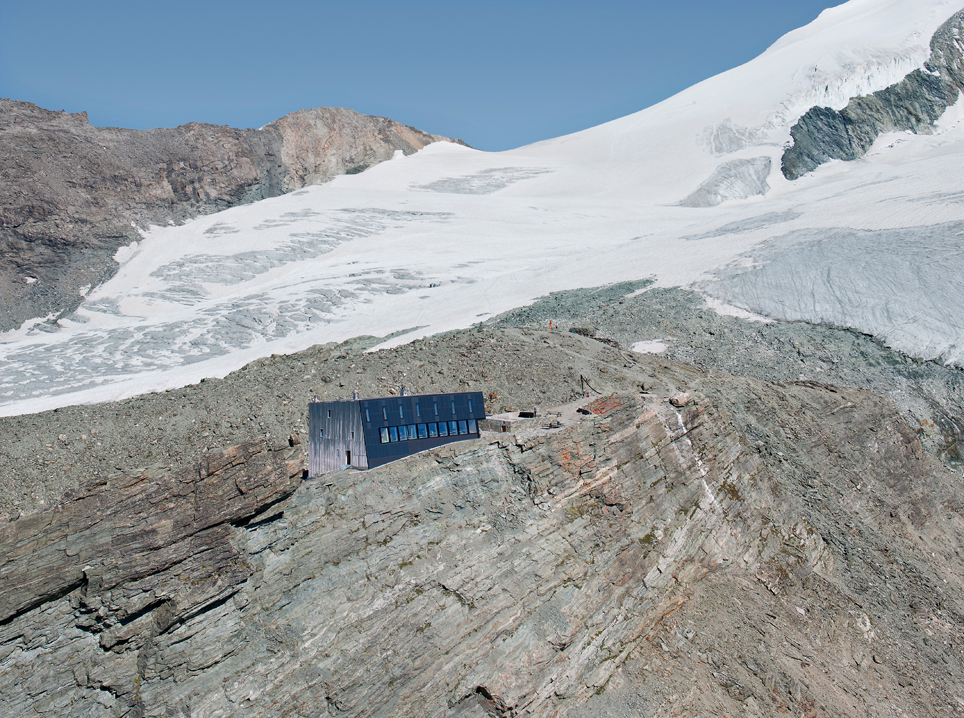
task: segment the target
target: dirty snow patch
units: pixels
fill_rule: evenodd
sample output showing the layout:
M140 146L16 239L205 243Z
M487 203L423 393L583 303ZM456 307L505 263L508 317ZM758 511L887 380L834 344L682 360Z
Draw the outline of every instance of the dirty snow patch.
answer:
M632 351L643 354L656 354L661 353L667 350L668 346L664 341L658 340L647 340L634 343L632 346Z
M751 312L741 308L724 302L714 297L704 295L704 300L707 307L713 310L721 316L735 317L740 319L765 323L772 323L774 320L765 316Z

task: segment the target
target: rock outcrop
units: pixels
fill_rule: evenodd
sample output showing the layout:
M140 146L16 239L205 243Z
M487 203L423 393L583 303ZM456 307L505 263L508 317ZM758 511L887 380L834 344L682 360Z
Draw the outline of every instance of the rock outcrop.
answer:
M931 56L922 69L911 72L901 82L867 96L857 97L839 112L827 107L814 107L807 111L791 129L793 144L783 153L782 172L790 180L796 179L831 159L854 160L863 156L881 134L894 131L929 132L934 123L957 99L964 86L964 47L961 34L964 29L964 11L959 11L940 28L931 40Z
M59 670L33 673L30 686L21 685L28 695L40 684L44 692L61 683L63 669L75 676L79 690L68 697L76 711L67 711L59 696L41 706L33 699L23 704L18 697L4 707L14 714L86 714L106 706L122 715L138 705L135 658L159 636L223 603L240 589L254 569L232 545L232 526L258 520L257 514L290 495L302 481L301 450L267 449L252 443L208 454L199 464L177 471L160 469L136 475L118 475L67 494L57 507L0 527L0 584L0 628L6 661L38 648L65 661ZM3 671L5 687L11 689L10 674Z
M441 138L387 119L362 115L349 110L324 108L296 112L257 130L193 123L170 129L134 130L92 127L85 113L51 112L32 104L0 99L0 331L10 329L30 318L62 313L76 306L88 290L110 277L116 266L112 258L117 248L141 238L137 228L183 222L191 217L274 196L342 174L357 172L392 157L397 149L409 154Z
M580 402L588 414L564 414L564 429L535 428L442 447L368 472L340 471L300 483L296 449L268 452L253 445L214 453L187 471L158 470L82 487L54 507L1 527L0 707L16 715L474 716L720 715L961 715L956 698L964 687L960 547L964 519L955 476L930 459L887 402L868 392L805 383L768 384L654 360L650 369L666 392L614 394Z

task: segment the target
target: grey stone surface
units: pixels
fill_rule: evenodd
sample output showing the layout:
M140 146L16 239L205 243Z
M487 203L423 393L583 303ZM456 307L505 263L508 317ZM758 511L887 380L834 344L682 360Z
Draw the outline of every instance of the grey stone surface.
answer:
M960 38L964 23L964 10L958 12L939 28L931 40L931 54L924 67L908 74L901 82L867 96L853 98L840 112L827 107L814 107L807 111L791 129L792 146L785 150L782 160L782 172L790 180L796 179L832 159L850 161L863 156L882 133L897 131L929 132L935 122L957 99L964 85L964 54Z
M837 326L815 325L802 321L761 323L718 314L695 292L677 289L648 289L646 281L621 283L599 288L555 293L527 307L512 311L495 321L510 325L547 326L550 320L563 327L594 327L598 336L616 341L627 349L638 341L660 341L666 345L666 357L707 368L779 382L804 380L871 389L893 399L905 420L917 431L928 450L959 472L964 469L964 373L960 368L913 358L890 349L866 334Z
M116 475L67 493L55 507L0 527L0 704L5 715L143 715L141 667L164 635L218 612L241 588L254 569L232 544L233 526L257 520L258 513L292 494L301 482L303 463L300 449L267 450L257 442L210 453L198 464L174 471L160 467L134 475ZM210 652L195 657L192 669L210 664ZM223 633L224 626L214 625L213 634Z
M716 315L689 291L649 289L640 282L556 294L485 325L381 352L363 353L373 339L261 360L222 380L109 405L72 408L1 420L0 475L4 622L0 623L0 712L19 715L410 715L669 716L725 714L830 716L903 713L957 715L963 645L959 547L964 537L958 477L925 452L943 432L907 427L888 400L865 390L830 386L819 379L889 382L933 400L948 390L942 410L959 416L960 372L908 360L855 333L797 323L758 324ZM489 412L570 402L567 409L479 441L457 444L370 472L341 472L302 484L286 499L294 472L263 473L264 446L303 432L307 399L386 394L402 383L414 391L481 390ZM666 338L672 353L699 361L705 370L627 351L633 340ZM234 443L248 438L247 450L210 453L198 469L205 447ZM777 382L725 373L713 367L733 368Z

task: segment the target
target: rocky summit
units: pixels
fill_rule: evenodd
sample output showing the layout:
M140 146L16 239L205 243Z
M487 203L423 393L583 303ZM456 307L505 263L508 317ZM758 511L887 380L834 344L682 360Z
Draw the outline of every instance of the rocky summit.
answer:
M0 331L11 329L30 318L61 315L76 307L90 290L110 277L118 267L112 257L118 248L141 239L140 231L155 225L177 224L196 216L271 197L347 173L357 173L402 151L407 155L442 138L384 118L367 116L345 109L320 108L292 113L257 130L193 123L170 129L134 130L90 126L86 113L53 112L28 103L0 98Z
M812 107L791 128L792 144L785 151L782 158L782 172L792 181L833 159L851 161L863 157L880 135L897 130L928 134L947 108L956 102L964 85L964 55L960 40L964 17L963 10L958 12L940 27L931 40L931 56L922 68L913 71L898 83L866 96L855 97L840 111L821 106Z

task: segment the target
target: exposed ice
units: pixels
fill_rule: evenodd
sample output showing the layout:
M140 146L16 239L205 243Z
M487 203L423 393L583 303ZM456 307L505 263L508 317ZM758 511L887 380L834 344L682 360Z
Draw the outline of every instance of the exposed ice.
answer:
M758 128L750 128L735 124L730 117L715 126L706 126L696 142L712 155L718 157L735 152L746 147L770 144L768 133Z
M701 290L750 311L785 320L800 320L856 328L879 337L894 349L922 357L964 366L964 312L960 311L964 290L964 221L929 226L871 231L845 228L800 230L767 242L751 252L753 267L735 265L719 271L719 280L703 284Z
M743 199L764 194L770 189L767 181L772 165L771 158L766 156L747 159L737 159L726 162L717 167L712 174L697 190L680 202L681 206L701 208L713 207L731 199Z

